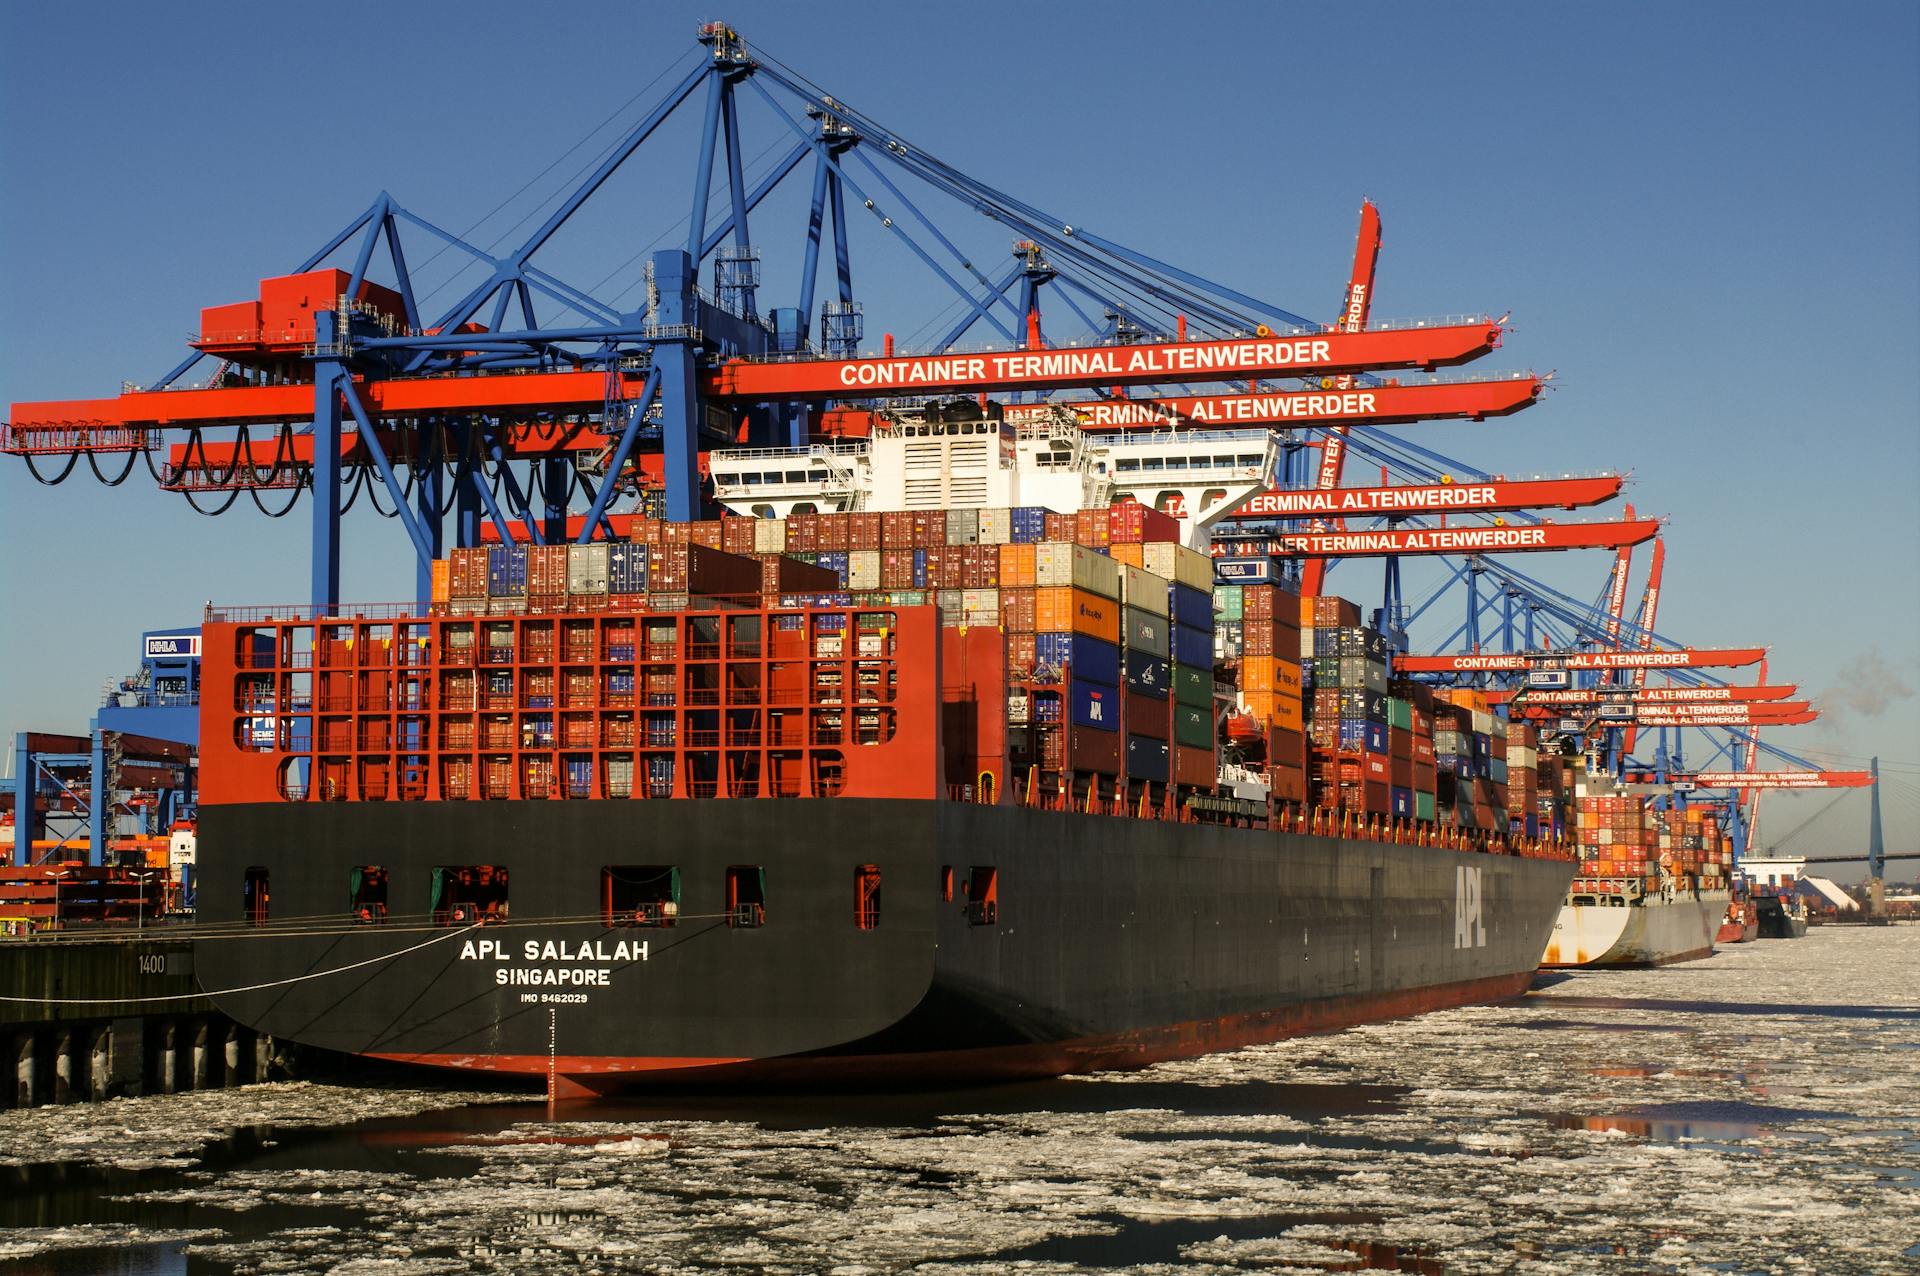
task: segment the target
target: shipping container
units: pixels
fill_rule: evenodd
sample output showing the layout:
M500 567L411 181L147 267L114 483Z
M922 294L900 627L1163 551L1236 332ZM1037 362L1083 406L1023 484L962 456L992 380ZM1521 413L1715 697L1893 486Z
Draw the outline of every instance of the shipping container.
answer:
M1209 710L1213 700L1214 682L1209 670L1187 666L1173 666L1172 679L1175 699L1181 703Z
M528 545L492 545L487 547L488 576L487 595L495 599L525 597L528 591Z
M1172 722L1170 701L1163 695L1157 696L1123 687L1123 698L1126 729L1131 733L1165 739L1169 737Z
M1121 643L1130 650L1142 651L1164 659L1171 655L1169 624L1164 615L1154 615L1129 606L1122 608Z
M1078 726L1092 728L1105 732L1118 732L1120 725L1120 692L1113 687L1100 685L1074 678L1070 687L1072 722Z
M609 588L609 544L604 542L581 545L571 545L566 548L567 562L567 593L575 595L595 595L607 593Z
M1170 608L1169 581L1141 567L1122 564L1120 568L1121 582L1121 601L1127 606L1163 618L1169 617ZM1211 612L1208 608L1209 626L1211 622Z
M1183 625L1210 632L1214 629L1215 615L1212 596L1205 591L1174 582L1169 589L1169 601L1173 619Z
M1173 626L1171 654L1175 664L1192 667L1210 667L1213 653L1212 634L1177 624Z
M1113 644L1082 634L1055 631L1035 633L1035 664L1040 669L1057 673L1070 670L1075 681L1083 681L1110 688L1117 688L1121 678L1120 651Z
M1167 740L1128 734L1126 770L1130 777L1161 783L1167 782L1170 776L1169 746Z
M615 543L608 546L608 592L614 595L633 595L647 593L649 584L649 565L651 550L647 544Z
M1038 632L1069 631L1085 634L1117 645L1120 635L1120 605L1108 598L1079 589L1063 588L1042 588L1035 590L1035 627Z
M1010 541L1017 544L1035 544L1047 538L1047 511L1043 506L1014 507L1010 512Z
M1072 543L1047 542L1036 546L1034 584L1043 587L1072 587L1116 601L1120 600L1120 564L1090 548Z
M1214 563L1209 555L1170 541L1153 541L1148 544L1144 552L1144 567L1162 578L1202 591L1211 591L1214 585Z
M1176 743L1184 746L1210 748L1214 743L1214 726L1210 709L1185 704L1175 703L1172 714L1173 736Z
M1170 664L1165 658L1137 649L1125 649L1122 654L1123 676L1128 689L1164 698L1169 694L1171 679Z

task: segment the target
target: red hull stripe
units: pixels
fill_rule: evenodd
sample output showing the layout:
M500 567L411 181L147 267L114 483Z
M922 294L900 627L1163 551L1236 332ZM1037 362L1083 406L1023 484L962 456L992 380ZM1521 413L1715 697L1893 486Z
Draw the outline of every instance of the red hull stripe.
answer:
M685 1057L540 1055L374 1053L370 1057L429 1066L540 1077L554 1070L562 1097L587 1097L634 1085L709 1084L866 1080L875 1082L1012 1080L1129 1068L1235 1049L1291 1037L1518 996L1526 991L1535 972L1530 971L1415 989L1323 1000L1277 1010L1185 1022L1138 1031L1023 1046L879 1055L812 1055L759 1060Z

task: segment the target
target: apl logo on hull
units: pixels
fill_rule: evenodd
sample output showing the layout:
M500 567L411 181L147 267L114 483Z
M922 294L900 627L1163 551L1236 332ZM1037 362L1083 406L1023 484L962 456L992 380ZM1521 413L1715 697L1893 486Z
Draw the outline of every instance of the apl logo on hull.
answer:
M1476 866L1459 866L1456 870L1456 899L1454 944L1456 949L1484 947L1488 941L1482 914L1481 868Z

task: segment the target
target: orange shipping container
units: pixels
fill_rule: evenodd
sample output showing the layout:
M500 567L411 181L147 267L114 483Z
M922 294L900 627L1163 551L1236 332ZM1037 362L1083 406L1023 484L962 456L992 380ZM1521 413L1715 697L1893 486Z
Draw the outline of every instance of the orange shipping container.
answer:
M1110 556L1116 561L1138 568L1144 569L1144 544L1139 542L1115 542L1109 546Z
M431 565L431 578L430 599L431 603L447 603L450 599L451 575L451 563L445 559L434 559Z
M1258 720L1291 732L1300 732L1304 730L1302 704L1299 697L1282 692L1260 692L1249 691L1242 694L1250 713Z
M1036 632L1074 632L1112 643L1118 643L1120 604L1086 591L1069 588L1055 587L1034 590Z
M1029 544L1008 544L999 546L999 581L1001 589L1033 587L1036 579L1036 545Z

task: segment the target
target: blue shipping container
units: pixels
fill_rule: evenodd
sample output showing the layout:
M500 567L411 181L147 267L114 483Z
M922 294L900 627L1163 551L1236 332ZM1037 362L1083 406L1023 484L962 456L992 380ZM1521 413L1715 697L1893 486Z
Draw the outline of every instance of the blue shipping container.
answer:
M648 592L650 565L650 551L648 545L616 542L609 545L609 592L616 594L636 594Z
M1214 560L1215 583L1224 584L1243 584L1264 583L1277 579L1273 561L1266 557L1225 557Z
M1341 748L1346 749L1355 749L1378 754L1385 754L1389 750L1386 724L1360 719L1343 717L1339 721Z
M1168 661L1145 652L1129 650L1123 656L1123 673L1128 689L1162 699L1168 694L1171 683L1171 667Z
M1010 512L1010 538L1012 543L1038 543L1045 539L1045 517L1047 510L1043 507L1014 507Z
M835 572L839 578L838 583L844 588L849 584L849 554L845 551L828 551L819 553L815 560L817 566Z
M927 554L926 549L914 549L913 554L913 588L918 589L928 589L928 577Z
M1120 714L1119 707L1120 693L1115 689L1075 679L1071 687L1072 719L1075 724L1110 732L1118 731Z
M1213 640L1212 633L1195 629L1185 625L1176 624L1173 628L1172 643L1172 655L1174 663L1187 667L1211 669L1213 662Z
M1392 787L1390 791L1391 813L1397 817L1411 818L1414 814L1413 794L1411 788Z
M1126 771L1130 777L1165 783L1169 774L1169 748L1168 741L1130 735L1127 737L1126 760Z
M488 551L488 592L490 597L523 597L527 591L526 546L491 545Z
M1053 670L1070 669L1075 681L1086 681L1110 688L1118 687L1120 679L1119 648L1086 635L1056 632L1036 634L1036 664L1041 668Z
M1176 583L1171 586L1170 600L1173 618L1177 623L1210 632L1214 630L1214 615L1211 594Z

